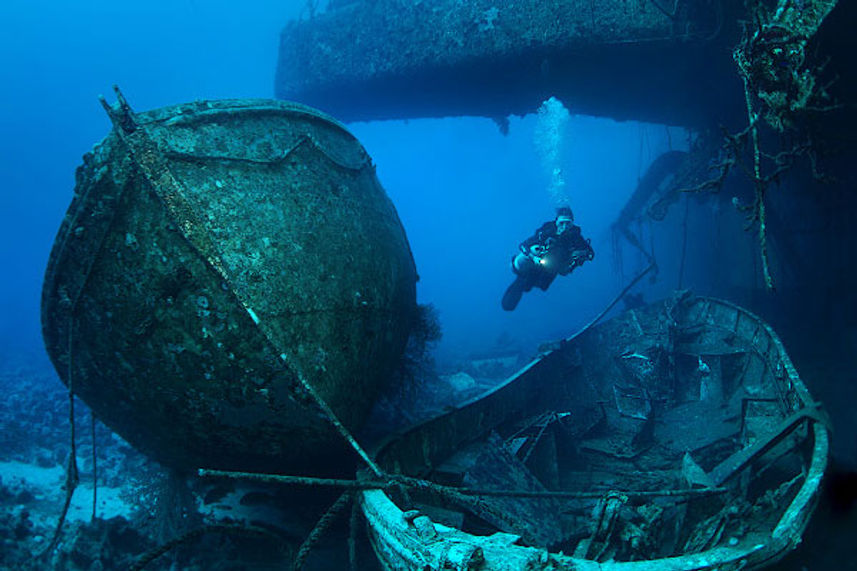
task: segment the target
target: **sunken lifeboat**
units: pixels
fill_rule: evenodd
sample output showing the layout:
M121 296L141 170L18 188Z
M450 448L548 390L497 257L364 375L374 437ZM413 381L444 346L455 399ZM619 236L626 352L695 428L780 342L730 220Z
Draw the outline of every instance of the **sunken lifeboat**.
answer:
M105 106L115 127L89 154L77 171L74 196L51 253L43 289L42 324L45 345L61 378L106 424L138 448L168 465L182 469L201 467L321 474L343 471L350 465L347 445L339 433L358 428L404 350L415 310L415 267L405 232L364 148L340 123L317 111L297 104L264 100L203 101L135 114L118 91L119 103Z
M828 457L829 435L825 415L802 381L774 330L755 315L726 301L679 292L670 299L627 312L561 341L488 393L391 438L375 455L378 465L412 488L407 496L382 487L392 477L387 473L377 488L360 492L371 543L385 571L410 571L453 568L486 571L705 571L764 568L777 562L798 545L818 499Z

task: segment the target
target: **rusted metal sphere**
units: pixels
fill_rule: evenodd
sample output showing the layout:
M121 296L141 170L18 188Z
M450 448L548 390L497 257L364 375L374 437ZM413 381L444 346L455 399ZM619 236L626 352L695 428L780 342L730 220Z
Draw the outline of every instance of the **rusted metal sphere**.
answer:
M77 172L74 198L55 240L43 288L42 319L44 341L58 373L104 422L132 444L168 465L184 469L201 467L320 474L340 471L355 458L331 423L331 415L352 431L361 425L379 389L399 362L414 318L416 272L406 235L363 147L342 125L317 111L297 104L264 100L238 100L199 102L135 114L121 103L110 109L114 130L85 157Z

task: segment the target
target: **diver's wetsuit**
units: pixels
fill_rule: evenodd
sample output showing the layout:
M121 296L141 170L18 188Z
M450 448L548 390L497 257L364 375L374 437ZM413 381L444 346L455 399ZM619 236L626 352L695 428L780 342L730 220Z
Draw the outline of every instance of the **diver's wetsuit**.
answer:
M549 221L544 224L529 238L522 242L519 246L523 256L519 255L513 258L512 269L517 275L516 279L507 289L502 300L502 307L508 311L514 310L521 298L523 293L537 287L546 291L558 274L566 275L585 261L594 258L594 252L588 240L583 238L580 227L573 225L562 234L558 234L555 221ZM534 260L530 254L531 247L536 245L543 247L546 252Z

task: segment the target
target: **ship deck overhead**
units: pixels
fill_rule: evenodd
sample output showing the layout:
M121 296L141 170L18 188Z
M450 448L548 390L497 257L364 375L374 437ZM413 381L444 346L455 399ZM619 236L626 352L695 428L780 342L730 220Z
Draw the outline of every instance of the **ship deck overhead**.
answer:
M739 20L742 2L681 3L668 7L657 1L524 0L512 3L494 3L489 0L413 2L397 0L335 2L327 11L287 25L282 31L275 87L275 96L316 106L345 121L469 115L490 117L502 122L510 115L532 113L547 97L556 96L577 113L689 126L707 125L715 116L743 110L743 91L730 54L740 35Z

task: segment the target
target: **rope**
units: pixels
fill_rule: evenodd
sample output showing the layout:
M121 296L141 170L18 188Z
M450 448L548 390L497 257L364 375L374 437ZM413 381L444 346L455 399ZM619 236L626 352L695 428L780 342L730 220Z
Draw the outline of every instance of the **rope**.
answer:
M621 300L624 295L646 275L650 271L657 268L656 262L651 261L650 265L635 277L612 301L608 304L604 310L579 330L571 336L565 339L565 342L569 342L582 334L587 330L593 326L599 321Z
M244 472L238 472L204 469L200 469L197 474L201 477L220 477L234 479L248 480L266 483L309 486L337 487L354 490L383 489L394 485L393 481L336 479L297 476Z
M583 492L541 491L460 488L442 485L426 480L400 475L385 475L385 480L356 480L334 479L201 469L197 472L200 477L220 477L250 480L268 483L295 485L339 487L345 489L337 500L322 516L301 545L293 562L292 571L299 571L303 568L306 558L348 503L352 502L348 541L349 563L352 570L357 569L356 556L356 534L358 518L358 507L354 494L358 490L399 488L406 498L408 489L418 490L436 495L452 504L463 507L480 516L488 515L517 533L528 543L535 542L527 531L528 527L521 522L516 522L508 513L482 500L488 497L506 497L540 499L603 499L605 495L618 494L631 498L706 496L727 493L727 488L710 488L667 490L626 491L620 492L609 490ZM173 548L168 544L164 551Z
M357 545L356 536L360 521L359 506L356 500L351 503L351 511L349 525L348 550L350 571L358 571L357 550Z
M537 491L459 488L441 485L430 481L404 476L392 476L397 480L408 486L421 489L426 489L446 493L453 493L468 496L529 498L538 499L600 499L606 494L619 494L634 498L719 495L727 492L727 488L695 488L672 490L624 491L605 490L583 492L561 491Z
M79 482L79 471L76 460L75 416L74 411L73 376L73 361L72 357L73 339L73 322L75 305L70 310L67 358L67 371L68 387L70 434L70 453L66 468L66 478L64 486L66 493L63 507L51 541L38 556L43 557L50 553L57 546L69 509L73 494Z
M276 484L339 487L349 491L395 488L398 484L411 489L425 490L470 496L569 499L583 499L602 498L607 491L574 492L570 491L535 491L465 488L447 486L427 480L401 475L386 475L386 480L356 480L313 478L296 476L210 470L199 470L198 474L202 477L223 477L237 479L243 479ZM609 492L635 497L702 496L726 493L726 488L694 488L692 489Z
M129 567L129 571L139 571L143 569L150 563L162 555L181 545L201 537L206 534L211 533L218 533L234 535L241 535L262 536L271 538L278 542L282 541L281 537L263 528L253 526L233 525L224 525L217 524L213 525L207 525L190 531L149 551L143 555L133 564Z
M64 486L66 495L61 513L51 541L38 556L40 558L45 556L55 548L60 536L70 505L73 494L79 482L79 471L76 461L76 446L74 405L73 344L74 319L80 299L92 272L96 255L93 255L83 273L83 278L79 289L73 293L68 315L67 379L69 404L70 444L70 455L66 469L66 481ZM97 254L105 246L106 232L101 234L96 250ZM115 217L117 208L114 208L110 214L110 224Z
M680 264L679 268L677 289L680 290L682 289L684 269L685 265L687 248L688 228L689 206L689 199L687 195L684 195L685 205L685 209L682 227L682 242Z
M439 485L429 481L401 476L396 476L405 485L431 493L450 503L464 508L485 519L493 518L497 522L502 524L503 531L512 531L521 536L525 542L532 545L538 543L537 539L530 533L530 527L524 522L515 519L510 512L498 506L483 502L484 497L492 497L490 494L481 494L479 490L475 490ZM508 494L501 492L494 497L513 497L514 492Z
M97 516L97 464L96 441L96 419L93 411L90 409L91 424L92 446L93 481L92 510L92 515L91 520L94 521Z
M767 233L766 210L764 201L766 188L766 183L761 176L760 153L757 123L757 116L753 111L748 78L743 75L745 99L753 147L753 178L755 191L756 211L759 223L759 243L765 287L769 290L774 290L774 285L770 271L767 247Z
M344 507L352 500L352 492L344 491L334 503L322 516L300 547L293 563L292 571L300 571L303 567L305 560L309 553L315 546L324 534L330 527Z

